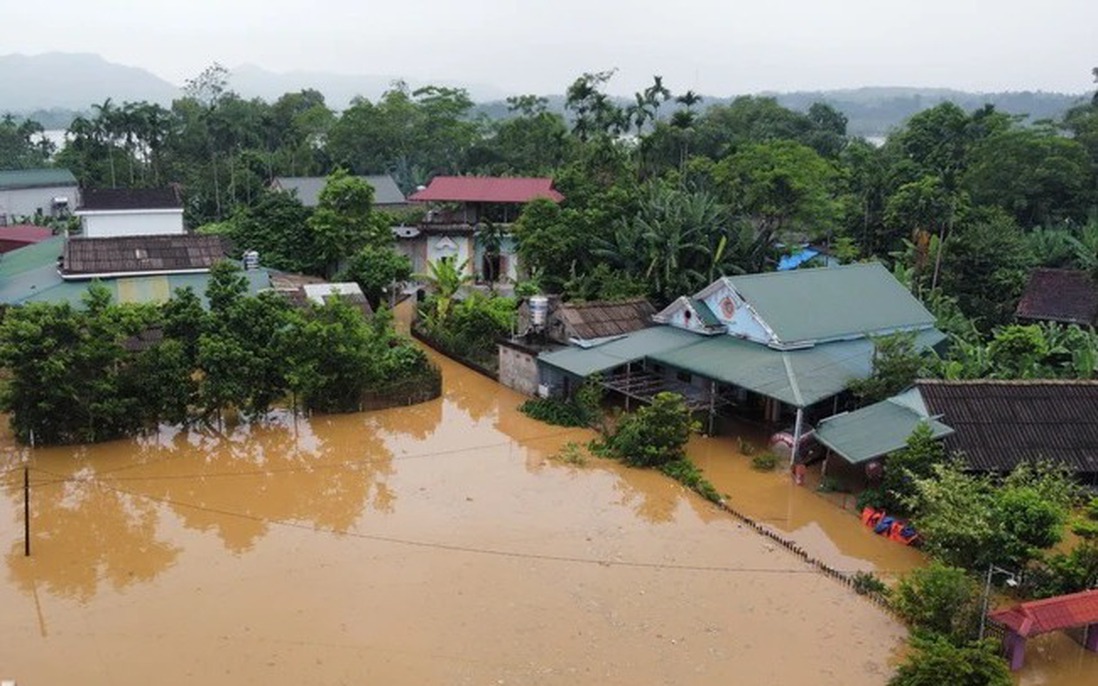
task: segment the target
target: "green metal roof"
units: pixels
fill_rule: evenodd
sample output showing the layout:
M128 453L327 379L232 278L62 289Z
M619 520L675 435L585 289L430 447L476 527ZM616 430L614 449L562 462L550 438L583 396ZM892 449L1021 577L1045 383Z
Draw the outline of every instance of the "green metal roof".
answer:
M774 332L783 344L791 344L801 341L818 341L899 330L932 327L935 322L933 315L880 263L871 262L828 268L805 269L732 277L727 279Z
M633 361L645 358L659 352L685 346L697 341L699 337L695 334L668 326L657 326L643 329L591 348L569 347L561 350L539 354L538 360L576 376L584 377L603 372Z
M697 299L691 299L691 305L697 313L703 324L707 327L723 327L722 323L716 316L711 309L703 300Z
M849 413L845 413L825 419L818 424L815 435L820 442L853 464L859 464L904 448L910 435L921 422L928 422L934 438L942 438L955 432L952 428L941 422L917 411L901 397L886 400Z
M599 346L588 348L571 347L539 355L539 360L577 376L586 377L643 358L771 397L796 407L806 407L842 392L852 380L867 378L871 373L874 345L871 339L831 342L800 350L782 351L727 335L705 336L668 326L659 326L642 330ZM933 328L916 333L915 347L923 351L944 339L944 334Z
M65 186L77 186L77 179L68 169L50 168L41 169L9 170L0 170L0 190L42 187Z

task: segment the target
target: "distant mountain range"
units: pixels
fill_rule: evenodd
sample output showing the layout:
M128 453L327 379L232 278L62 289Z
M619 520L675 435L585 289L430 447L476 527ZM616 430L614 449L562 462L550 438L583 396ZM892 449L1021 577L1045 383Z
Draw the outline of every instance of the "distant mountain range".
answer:
M66 128L73 117L110 97L115 103L146 100L167 106L180 95L180 87L140 68L111 63L96 54L68 53L50 53L32 56L13 54L0 56L0 112L32 117L49 129ZM1028 115L1030 119L1055 118L1087 96L1039 92L974 93L944 89L885 87L870 87L855 89L785 93L762 93L776 98L783 106L805 111L813 102L827 102L848 116L850 134L881 137L920 110L950 99L969 111L990 102L1003 112ZM230 87L242 96L273 100L285 93L311 87L323 93L329 105L337 109L345 108L356 95L376 100L399 77L380 75L352 75L323 72L299 72L275 73L250 64L231 69ZM504 90L485 84L460 84L438 80L437 85L465 87L480 104L477 110L495 118L507 115ZM563 110L563 95L549 96L552 110ZM705 97L703 105L730 102L730 97ZM427 84L408 79L409 86L415 88Z

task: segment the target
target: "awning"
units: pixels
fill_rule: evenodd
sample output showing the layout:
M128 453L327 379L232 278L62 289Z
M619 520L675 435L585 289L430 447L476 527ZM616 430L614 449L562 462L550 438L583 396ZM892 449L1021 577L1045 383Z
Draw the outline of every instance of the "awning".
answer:
M688 346L703 339L699 335L667 326L657 326L639 330L596 346L586 348L570 347L555 351L542 353L538 357L538 361L576 376L583 377L605 372L620 366L666 350Z
M913 402L910 394L919 394L916 389L855 411L834 416L823 420L817 425L815 436L821 443L853 464L859 464L904 448L912 433L921 422L928 424L935 439L940 439L955 432L951 427L919 411L920 400Z

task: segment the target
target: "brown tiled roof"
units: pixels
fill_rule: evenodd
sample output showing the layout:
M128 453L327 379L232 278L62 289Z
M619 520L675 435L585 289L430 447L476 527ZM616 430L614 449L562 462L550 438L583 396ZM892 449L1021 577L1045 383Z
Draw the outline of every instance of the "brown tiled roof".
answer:
M1055 269L1037 269L1031 273L1029 280L1016 310L1016 316L1021 319L1052 321L1089 325L1093 324L1098 316L1098 287L1086 271Z
M66 242L63 253L62 273L66 275L84 275L118 273L163 272L208 269L226 257L226 251L220 236L183 234L90 238L71 238Z
M84 189L81 193L82 204L78 209L91 211L114 210L173 209L182 209L182 201L177 189L173 187L167 188L130 188Z
M917 385L930 413L955 429L955 433L944 440L947 450L961 452L966 462L975 470L1005 472L1026 461L1047 460L1064 466L1078 474L1098 474L1098 381L1058 380L1030 380L1018 381L972 380L961 381L919 380Z
M1029 637L1040 634L1098 623L1098 590L1088 590L1071 594L1023 603L1014 607L992 613L989 617L993 620L1005 625L1023 637Z
M568 337L572 337L587 340L626 334L651 325L651 319L657 310L646 300L641 298L613 302L607 301L596 301L581 303L567 303L560 305L555 314L559 321L563 323Z

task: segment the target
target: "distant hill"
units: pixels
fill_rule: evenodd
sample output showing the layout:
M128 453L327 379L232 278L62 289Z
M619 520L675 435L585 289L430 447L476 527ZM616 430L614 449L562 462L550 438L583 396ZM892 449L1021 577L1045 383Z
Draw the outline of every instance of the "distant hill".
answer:
M775 97L780 104L791 109L806 111L814 102L824 102L847 115L849 133L862 136L883 136L918 112L947 101L951 101L968 112L988 104L994 105L997 110L1014 115L1025 115L1028 121L1060 118L1067 109L1088 99L1089 95L1023 91L1019 92L976 93L945 89L893 87L866 87L866 88L812 92L768 93L762 94Z
M882 87L865 87L857 89L781 93L765 92L754 95L775 98L783 107L804 112L815 102L825 102L848 117L848 131L851 135L875 138L883 137L917 113L946 101L952 101L968 112L990 103L998 110L1012 115L1024 115L1027 121L1060 118L1070 107L1089 100L1090 94L1068 94L1037 92L976 93L936 88ZM477 112L494 119L507 116L507 103L503 100L478 103ZM727 105L737 96L725 97L703 96L701 110L717 104ZM549 110L564 114L564 97L560 95L547 96ZM677 107L674 103L667 103L660 111L661 119L670 117ZM625 107L633 103L630 98L613 98L617 105Z
M178 87L144 69L111 63L94 54L72 53L47 53L33 56L14 54L0 56L0 112L20 113L58 108L85 110L93 103L101 103L108 97L117 102L145 100L167 105L180 93Z
M13 54L0 57L0 112L32 117L49 129L66 128L73 117L110 97L117 103L143 100L167 105L181 93L177 86L141 68L113 64L94 54L49 53L33 56ZM848 116L850 134L881 138L915 113L950 99L968 111L989 103L1005 113L1027 115L1030 120L1059 118L1070 106L1082 102L1089 96L1040 92L975 93L935 88L870 87L854 89L762 94L774 97L784 106L804 112L814 102L826 102ZM321 91L330 107L342 110L358 94L375 101L398 77L386 75L354 75L323 72L272 72L250 64L231 69L229 86L243 97L273 100L286 93L311 88ZM507 116L506 93L494 86L437 81L436 85L466 88L479 104L475 111L496 119ZM548 96L551 110L563 112L564 98L561 94ZM702 107L731 102L731 97L705 96ZM406 80L413 89L427 84L410 79ZM674 109L671 102L660 113L668 117ZM618 98L619 105L629 105L630 99Z

